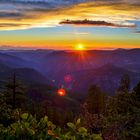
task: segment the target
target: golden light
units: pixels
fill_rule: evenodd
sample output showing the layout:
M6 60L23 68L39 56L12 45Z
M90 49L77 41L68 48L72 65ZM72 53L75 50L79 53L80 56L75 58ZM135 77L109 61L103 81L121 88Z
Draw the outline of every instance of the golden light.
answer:
M79 44L77 45L76 45L75 49L81 51L85 50L85 46L83 44Z

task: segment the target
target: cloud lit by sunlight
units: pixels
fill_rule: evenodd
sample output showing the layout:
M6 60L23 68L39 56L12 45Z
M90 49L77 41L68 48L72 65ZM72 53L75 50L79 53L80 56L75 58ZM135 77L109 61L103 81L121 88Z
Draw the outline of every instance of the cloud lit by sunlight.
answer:
M134 48L140 47L139 36L138 32L140 29L140 0L97 0L61 0L58 1L52 0L2 0L0 3L0 45L20 46L48 48L58 49L76 49L72 47L77 43L81 42L90 49L101 48L105 47L112 48L120 47L129 48L136 47Z
M103 21L107 23L109 22L113 25L120 25L120 27L124 25L129 27L130 26L134 24L134 23L129 22L140 19L140 1L135 0L134 2L127 0L126 1L120 0L119 2L111 1L107 0L107 1L98 0L100 1L79 0L71 2L72 1L65 1L63 0L58 2L52 1L32 1L27 1L21 0L23 1L16 0L13 2L9 0L5 1L7 2L2 1L1 3L0 1L0 29L3 30L10 30L21 29L37 27L50 27L59 26L59 23L65 19L76 20L82 20L86 19L100 22Z

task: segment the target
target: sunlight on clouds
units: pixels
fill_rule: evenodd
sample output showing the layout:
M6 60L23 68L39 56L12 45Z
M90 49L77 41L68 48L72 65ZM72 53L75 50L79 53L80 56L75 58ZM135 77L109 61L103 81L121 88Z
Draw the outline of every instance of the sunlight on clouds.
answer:
M140 22L140 1L138 0L133 1L127 0L105 0L77 0L73 1L67 0L68 1L61 0L57 1L47 0L37 0L36 2L32 0L23 1L16 0L14 1L8 0L6 1L0 1L0 39L1 37L0 45L8 45L31 46L35 46L47 48L51 47L56 48L61 47L58 49L69 49L71 48L80 42L85 45L87 49L109 47L107 48L126 47L126 48L133 47L140 47L139 34L139 30ZM102 28L95 28L97 27L104 27ZM35 29L29 29L33 27ZM125 29L119 29L123 27ZM61 23L64 21L63 25ZM10 30L9 32L6 30ZM17 31L10 31L15 30Z
M85 19L97 21L105 21L113 23L116 23L124 25L124 24L129 25L134 24L132 20L140 20L140 6L133 3L133 4L128 1L126 2L128 3L115 3L115 4L108 1L106 2L101 1L99 2L89 1L91 2L86 2L73 4L69 4L70 6L67 4L61 6L53 7L51 10L51 6L46 8L45 9L45 5L41 4L37 5L37 3L31 4L30 2L26 7L24 2L24 4L20 3L15 6L12 2L12 5L9 1L8 6L9 8L6 7L7 2L0 11L0 29L3 30L10 30L23 29L37 27L50 27L59 26L59 22L66 19L74 20Z

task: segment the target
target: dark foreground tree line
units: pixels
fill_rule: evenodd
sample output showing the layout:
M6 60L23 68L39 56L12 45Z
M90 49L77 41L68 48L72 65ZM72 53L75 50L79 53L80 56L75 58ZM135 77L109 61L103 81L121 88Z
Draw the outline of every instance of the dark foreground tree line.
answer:
M0 98L0 139L5 140L68 140L140 140L140 82L132 89L130 89L130 80L128 75L124 75L120 81L120 85L114 96L109 96L102 91L98 86L92 85L89 89L88 94L84 102L80 103L81 107L77 109L78 113L73 112L70 110L61 110L56 107L45 101L45 111L44 108L44 103L39 102L34 100L27 95L25 88L15 81L14 77L7 85L7 90L1 91ZM70 123L69 121L73 121L75 123ZM55 123L56 125L52 124Z

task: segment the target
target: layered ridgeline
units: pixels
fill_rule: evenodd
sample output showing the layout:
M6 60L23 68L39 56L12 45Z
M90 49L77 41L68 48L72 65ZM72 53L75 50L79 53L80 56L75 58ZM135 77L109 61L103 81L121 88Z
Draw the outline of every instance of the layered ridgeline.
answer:
M60 51L48 50L21 50L15 51L17 50L11 50L1 51L0 56L0 61L1 65L5 65L10 68L14 69L19 74L21 78L25 78L29 80L37 81L42 84L54 85L60 88L62 86L71 92L73 92L85 94L91 84L96 84L102 89L108 93L108 94L113 95L118 86L120 79L124 73L130 75L131 85L131 89L137 83L140 78L140 49L125 50L123 49L118 49L116 50L96 50L86 51L81 54L81 52ZM69 77L71 81L65 81L65 77ZM26 78L28 76L31 78Z

